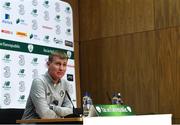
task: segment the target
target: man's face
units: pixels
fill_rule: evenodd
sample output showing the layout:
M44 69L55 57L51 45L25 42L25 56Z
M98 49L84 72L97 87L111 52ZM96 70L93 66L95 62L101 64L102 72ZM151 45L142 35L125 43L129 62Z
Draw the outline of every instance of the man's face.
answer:
M47 63L48 67L48 72L55 82L56 81L57 81L63 77L66 71L67 63L67 59L60 59L60 58L56 56L54 57L53 58L52 62L49 62Z

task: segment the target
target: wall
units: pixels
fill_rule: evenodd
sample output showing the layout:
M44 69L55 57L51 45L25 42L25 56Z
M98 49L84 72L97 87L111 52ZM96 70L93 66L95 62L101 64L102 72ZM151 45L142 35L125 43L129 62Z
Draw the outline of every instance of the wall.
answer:
M107 97L107 91L110 95L115 91L120 91L126 104L130 105L135 111L138 114L165 113L173 113L173 123L180 123L180 84L179 86L180 78L180 38L179 40L180 32L180 0L101 0L79 0L79 30L80 42L79 46L80 52L80 60L81 86L82 94L86 91L91 92L94 103L110 103Z

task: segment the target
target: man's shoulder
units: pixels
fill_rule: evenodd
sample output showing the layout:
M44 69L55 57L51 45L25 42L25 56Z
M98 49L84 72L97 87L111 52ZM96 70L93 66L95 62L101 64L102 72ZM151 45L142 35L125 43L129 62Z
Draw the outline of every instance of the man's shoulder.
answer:
M67 85L71 84L65 79L61 79L61 83Z
M45 78L44 75L39 75L39 76L34 78L33 81L42 82L46 79Z

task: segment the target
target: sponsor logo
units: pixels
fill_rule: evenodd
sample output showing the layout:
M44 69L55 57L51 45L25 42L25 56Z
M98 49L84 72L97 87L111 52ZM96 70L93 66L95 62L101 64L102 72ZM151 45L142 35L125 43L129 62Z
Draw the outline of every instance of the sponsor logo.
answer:
M5 89L10 89L11 88L10 83L10 81L5 81L3 87Z
M55 4L55 8L56 12L60 12L60 5L57 1Z
M32 77L33 79L38 77L38 70L37 69L33 69L32 71L33 73Z
M67 67L72 68L74 68L74 65L67 65Z
M16 32L16 35L22 37L27 37L27 33L25 32Z
M49 0L45 0L43 4L44 7L48 8L49 6Z
M40 41L40 37L39 39L38 35L34 34L30 34L29 38L32 39Z
M24 81L20 81L19 84L19 90L20 92L24 92L25 90L25 82Z
M70 36L71 34L71 29L67 28L69 29L66 29L66 34Z
M35 65L33 66L38 65L38 58L36 57L34 57L31 62L31 64Z
M69 28L71 25L71 18L70 17L66 17L66 24Z
M11 31L2 29L1 32L7 34L13 34L13 32Z
M44 20L47 21L48 21L50 17L49 16L49 12L48 11L44 11Z
M3 21L2 19L2 23L8 24L12 25L13 24L11 20L10 22L10 14L5 14L4 19Z
M4 76L5 78L9 78L11 75L10 71L10 67L8 66L6 66L2 69L6 70L4 72Z
M53 28L48 26L42 26L42 28L50 30L54 29Z
M4 61L7 63L9 63L11 61L10 56L10 54L5 54L3 60Z
M26 101L26 96L24 95L20 95L18 101L20 103L25 103Z
M25 69L20 69L18 73L19 77L24 77L25 75Z
M34 17L38 16L38 12L37 9L33 9L31 13Z
M70 81L74 81L73 74L67 74L67 80Z
M24 55L19 55L19 61L18 62L20 66L24 66L25 64L25 59Z
M71 12L71 8L70 7L66 7L65 10L66 13L70 14Z
M3 8L7 9L5 10L10 10L11 8L11 3L9 2L5 2L3 6Z
M61 39L54 38L53 41L57 44L62 44L63 42L63 40Z
M19 18L16 20L16 24L19 24L27 26L27 24L24 19L19 19Z
M23 8L25 8L23 4L21 4L17 7L19 7L19 10L18 11L20 15L24 15L25 13L25 9Z
M11 98L9 93L5 93L4 96L5 100L4 98L4 103L5 105L9 105L11 102Z
M43 40L48 43L49 41L50 43L50 36L46 35Z
M32 4L33 6L37 6L38 4L38 0L32 0Z
M60 22L61 20L61 16L60 15L56 15L55 20L56 22Z
M10 15L9 14L5 14L5 19L10 19Z
M73 42L66 40L65 41L65 46L73 47Z
M61 27L58 25L56 25L56 30L55 31L58 36L61 32Z
M38 29L38 25L37 20L32 20L32 28L33 30L37 30Z

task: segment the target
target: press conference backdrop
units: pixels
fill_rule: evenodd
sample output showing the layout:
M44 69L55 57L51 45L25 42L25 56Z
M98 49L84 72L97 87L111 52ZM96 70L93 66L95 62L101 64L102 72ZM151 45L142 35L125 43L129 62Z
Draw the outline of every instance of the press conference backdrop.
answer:
M71 6L67 3L62 1L56 0L17 0L12 2L12 0L0 0L0 23L1 21L0 30L0 92L0 109L24 109L30 89L33 78L46 72L47 70L46 64L47 58L50 53L54 51L59 50L66 52L70 58L68 64L67 71L64 78L68 80L71 84L70 84L73 89L70 94L72 94L72 99L75 106L76 106L76 94L74 58L73 26L72 11Z

